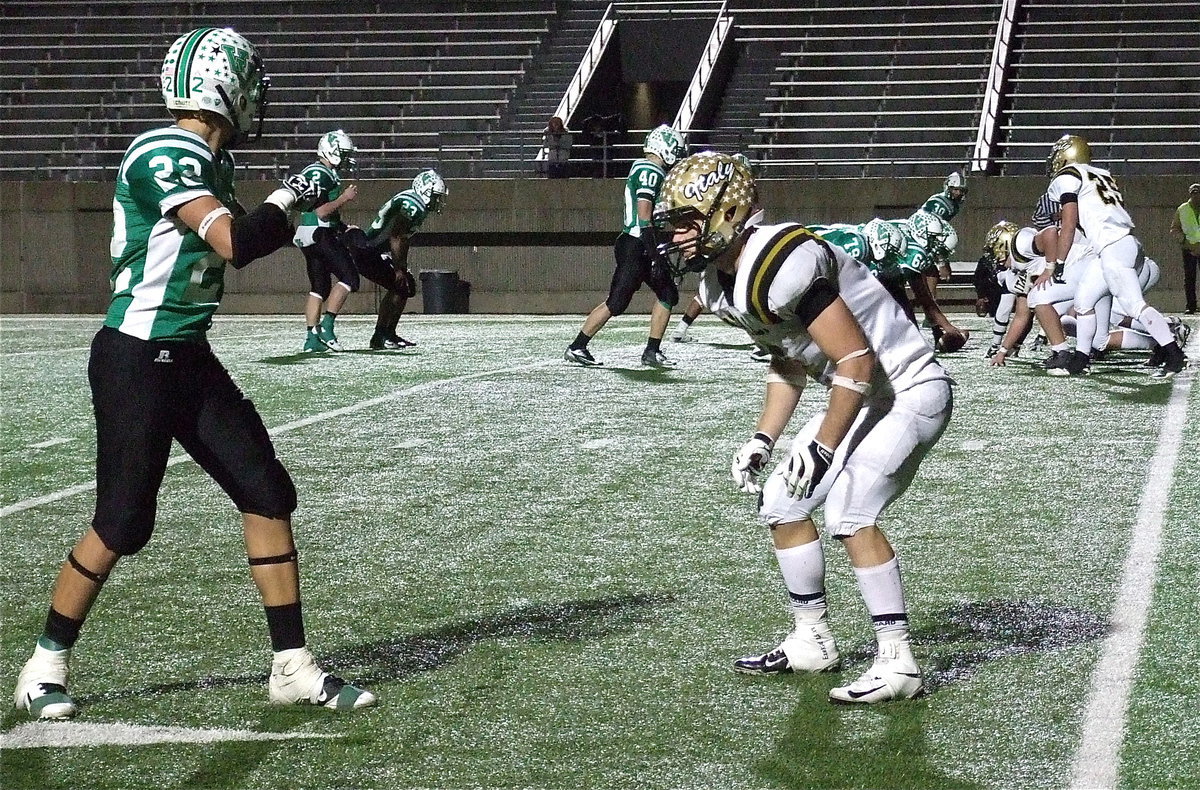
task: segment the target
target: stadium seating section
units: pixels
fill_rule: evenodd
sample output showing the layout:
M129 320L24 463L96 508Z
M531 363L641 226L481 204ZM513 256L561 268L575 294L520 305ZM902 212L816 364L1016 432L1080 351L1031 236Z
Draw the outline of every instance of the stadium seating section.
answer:
M558 104L608 3L601 0L430 3L404 0L369 5L307 0L267 4L226 0L166 4L128 0L32 0L5 4L5 31L0 44L0 179L110 180L129 138L165 118L156 76L166 45L179 33L201 25L233 26L259 45L273 81L264 144L238 156L247 177L271 178L311 158L316 138L329 128L344 127L359 144L365 177L399 177L433 163L454 178L532 175L543 126ZM1121 162L1122 173L1172 173L1200 159L1200 13L1194 3L1177 0L1021 0L814 0L804 3L727 0L723 11L734 18L732 70L709 89L721 92L692 139L727 150L745 150L769 177L936 176L971 162L980 140L980 120L999 56L998 106L986 167L990 172L1012 175L1040 173L1048 143L1067 130L1087 136L1105 162ZM616 2L615 17L644 8L686 12L689 0L667 3ZM618 158L636 156L641 130L631 130ZM1014 13L1007 48L996 47L1004 14Z

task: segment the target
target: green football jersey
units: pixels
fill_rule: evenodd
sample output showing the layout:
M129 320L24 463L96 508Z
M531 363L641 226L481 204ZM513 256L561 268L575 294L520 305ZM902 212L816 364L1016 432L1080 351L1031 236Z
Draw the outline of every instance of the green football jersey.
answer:
M379 210L376 217L365 231L368 242L373 246L383 245L394 233L410 238L417 230L427 215L427 206L415 190L409 189L398 193L388 200Z
M860 262L874 268L872 258L867 240L859 231L858 226L842 224L832 225L811 225L806 228L826 241L842 250Z
M178 220L174 213L183 205L199 197L212 196L230 208L236 204L233 185L234 163L228 151L215 154L198 134L173 126L141 134L128 147L118 171L113 204L114 223L110 246L112 295L104 325L141 339L203 340L222 295L225 263L197 233Z
M641 237L641 228L650 223L638 217L638 200L647 200L653 205L657 202L657 198L666 174L662 167L646 159L638 159L633 164L626 181L623 196L623 233L636 237Z
M319 161L307 166L301 174L310 181L317 183L321 196L314 208L338 198L342 193L340 176L332 169ZM342 223L339 210L334 212L322 220L315 211L301 213L297 226L294 242L297 246L310 246L313 242L313 231L319 227L339 227Z
M947 221L954 218L958 214L962 201L961 197L958 201L953 200L946 192L942 192L930 196L922 206L922 210L933 214Z

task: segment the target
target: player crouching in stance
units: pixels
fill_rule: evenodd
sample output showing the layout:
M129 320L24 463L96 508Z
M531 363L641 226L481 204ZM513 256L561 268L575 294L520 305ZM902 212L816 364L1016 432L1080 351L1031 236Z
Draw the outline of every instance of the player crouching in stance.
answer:
M415 346L416 342L400 337L397 333L398 324L409 298L416 295L416 283L408 264L409 243L429 213L440 213L447 202L449 191L443 179L435 170L425 169L415 177L411 188L396 193L382 206L366 231L352 227L344 237L360 274L385 289L380 301L376 326L369 343L372 350L401 349Z
M840 665L840 654L826 617L825 556L812 513L823 507L825 529L845 546L876 632L879 652L870 668L854 681L831 689L830 700L837 703L873 703L914 697L922 691L921 674L910 647L909 622L898 559L877 521L885 508L909 486L921 460L942 435L952 411L952 381L917 328L869 270L798 223L760 225L754 180L748 169L727 156L707 152L683 159L667 177L658 209L673 236L666 250L684 268L713 267L734 276L726 309L754 340L772 352L764 403L753 437L737 452L732 465L733 478L745 492L762 492L760 515L770 527L794 618L794 629L776 649L735 661L736 671L752 674L832 670ZM759 478L796 407L808 374L830 388L827 408L813 416L793 440L788 460L778 465L760 489Z
M374 704L376 696L321 670L307 647L301 613L298 565L290 518L296 506L296 491L252 402L244 396L208 346L206 333L221 296L226 261L239 268L286 245L293 234L288 212L309 208L320 198L312 181L293 175L254 210L234 216L233 161L227 149L261 126L267 80L259 54L247 40L230 29L201 28L179 37L170 48L161 71L162 93L176 124L142 134L129 146L119 170L114 205L112 297L104 324L93 341L88 371L97 423L96 508L92 526L73 547L58 573L44 630L17 681L14 703L35 718L58 719L73 717L78 707L67 691L69 655L100 589L121 557L137 553L151 539L158 494L174 439L220 484L241 512L250 572L263 600L274 656L269 682L269 701L278 704L313 704L340 710Z

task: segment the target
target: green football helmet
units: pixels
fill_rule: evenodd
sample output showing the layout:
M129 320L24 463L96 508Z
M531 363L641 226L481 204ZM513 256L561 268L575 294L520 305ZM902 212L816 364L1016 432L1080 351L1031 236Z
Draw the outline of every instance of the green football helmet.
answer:
M891 257L899 257L905 255L907 251L907 240L896 225L886 220L875 218L861 227L862 235L866 237L874 261L882 262Z
M318 143L317 154L340 173L353 173L357 167L357 162L354 156L357 151L356 147L351 138L341 128L324 134Z
M669 169L681 158L686 155L686 145L682 136L676 129L664 124L650 131L644 141L643 150L646 155L653 154L659 157Z
M199 28L181 36L172 44L164 60L160 75L161 92L167 109L178 111L209 111L226 119L233 126L234 134L228 145L253 141L261 137L267 90L269 83L262 60L254 46L245 38L230 28ZM250 135L257 119L257 131Z
M419 172L413 181L412 188L425 203L429 210L435 213L440 213L444 207L449 191L442 178L433 168Z
M958 171L952 171L946 178L943 185L943 192L953 200L960 200L966 196L968 189L966 178L962 172ZM959 193L957 197L952 194L951 190L955 190Z

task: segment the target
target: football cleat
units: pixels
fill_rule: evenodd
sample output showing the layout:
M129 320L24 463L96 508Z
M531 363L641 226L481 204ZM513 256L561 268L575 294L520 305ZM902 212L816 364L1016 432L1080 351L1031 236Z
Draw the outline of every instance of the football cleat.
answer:
M1169 345L1162 348L1164 359L1162 366L1151 374L1154 379L1168 379L1173 377L1184 370L1187 366L1187 361L1186 356L1178 346L1173 346Z
M337 338L332 325L327 325L324 322L316 327L316 333L319 340L329 351L340 352L344 350Z
M654 350L647 349L643 352L641 360L642 365L655 368L672 368L676 366L676 362L668 358L659 350Z
M67 692L69 650L53 651L37 645L31 658L27 661L19 675L14 696L14 707L27 711L33 719L66 719L74 717L77 712L77 705Z
M750 355L752 362L769 363L772 358L772 353L766 349L756 346Z
M905 639L884 642L879 645L877 657L870 668L852 683L831 689L829 693L830 701L837 704L871 704L899 699L911 699L923 692L921 672L912 655L909 642Z
M1162 366L1165 359L1165 355L1163 347L1156 344L1153 348L1148 358L1143 364L1143 368L1157 368Z
M1105 349L1094 349L1089 353L1090 361L1095 362L1101 362L1107 359L1108 355L1108 351Z
M383 333L375 332L372 336L369 342L369 347L374 350L388 350L403 349L415 346L416 343L403 338L393 333Z
M328 350L327 346L320 339L315 329L312 329L307 332L305 341L302 352L324 352Z
M780 645L765 654L748 656L734 660L733 671L744 674L763 675L782 674L800 671L817 673L840 670L840 654L835 640L827 622L823 620L817 623L798 627L784 639Z
M1068 375L1068 365L1072 357L1072 352L1069 348L1058 351L1054 351L1041 363L1041 367L1050 375L1057 376L1064 376Z
M604 364L595 359L587 348L568 348L564 354L564 359L569 362L586 367L597 366Z
M1067 365L1067 375L1073 376L1086 375L1091 374L1090 363L1090 355L1079 351L1073 351Z
M999 350L1001 344L994 343L988 347L985 353L985 359L991 359Z
M334 710L348 710L375 705L377 697L369 691L352 685L337 677L321 670L310 651L306 647L276 652L268 685L270 703L279 705L310 704Z
M1173 316L1167 318L1168 324L1174 336L1177 345L1182 349L1186 344L1191 332L1191 327L1180 319Z
M1035 352L1039 350L1048 343L1047 337L1043 334L1039 334L1035 339L1030 349Z

